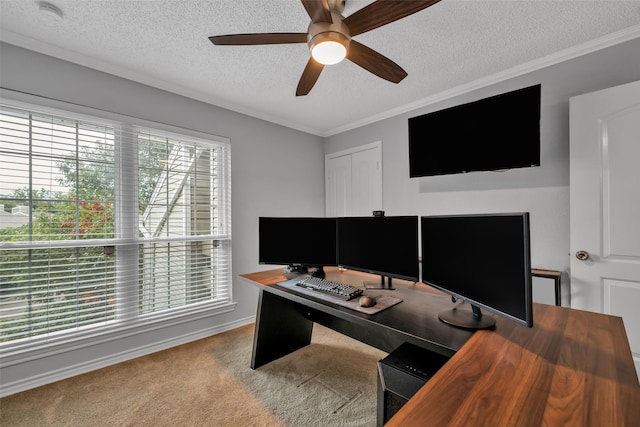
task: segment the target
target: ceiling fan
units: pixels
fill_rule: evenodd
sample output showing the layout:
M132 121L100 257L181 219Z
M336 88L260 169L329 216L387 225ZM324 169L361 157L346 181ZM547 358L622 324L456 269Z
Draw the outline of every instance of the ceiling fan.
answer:
M346 58L379 77L397 84L406 77L407 73L397 64L379 53L352 39L353 37L403 18L420 11L440 1L441 0L377 0L347 17L341 16L347 0L300 0L311 19L307 33L260 33L211 36L209 40L216 45L253 45L307 43L311 54L297 87L296 96L306 96L313 87L325 65L335 64Z

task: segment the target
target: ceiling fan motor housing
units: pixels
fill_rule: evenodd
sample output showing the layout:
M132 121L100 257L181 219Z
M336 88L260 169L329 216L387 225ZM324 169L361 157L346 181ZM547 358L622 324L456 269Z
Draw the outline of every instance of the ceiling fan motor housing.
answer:
M321 22L317 23L310 23L308 30L308 45L310 52L312 51L315 46L323 42L332 41L342 44L348 52L348 50L351 37L348 27L344 24L342 15L337 10L331 10L332 23Z

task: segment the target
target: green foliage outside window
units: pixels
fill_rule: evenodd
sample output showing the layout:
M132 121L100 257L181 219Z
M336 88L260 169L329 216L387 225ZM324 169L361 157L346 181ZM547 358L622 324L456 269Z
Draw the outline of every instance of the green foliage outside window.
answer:
M0 341L5 341L7 336L26 336L39 334L39 328L53 331L113 319L115 315L115 259L112 247L93 246L0 250L0 305L10 313L0 317ZM67 240L110 239L115 238L114 202L115 198L112 147L108 150L82 145L78 153L58 162L57 167L61 175L57 180L58 187L68 188L68 192L21 188L0 196L0 200L6 211L18 206L29 206L30 222L19 226L0 229L0 242L25 242ZM139 203L139 211L143 212L165 166L151 155L152 145L141 139ZM12 309L16 316L10 316Z

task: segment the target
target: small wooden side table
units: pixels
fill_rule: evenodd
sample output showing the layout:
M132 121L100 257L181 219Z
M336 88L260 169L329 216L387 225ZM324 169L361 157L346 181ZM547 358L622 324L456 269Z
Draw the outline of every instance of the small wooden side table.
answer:
M532 276L544 278L553 279L555 284L555 306L561 306L561 279L562 273L561 271L542 269L532 269Z

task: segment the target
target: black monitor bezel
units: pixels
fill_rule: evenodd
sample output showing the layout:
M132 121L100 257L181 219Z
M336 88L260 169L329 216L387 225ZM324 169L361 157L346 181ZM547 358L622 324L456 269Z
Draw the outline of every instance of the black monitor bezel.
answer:
M540 156L541 84L522 88L434 111L408 119L409 178L451 175L473 172L500 171L520 168L539 167L541 163ZM453 127L446 126L455 123Z
M314 222L336 222L337 218L333 217L288 217L262 216L258 218L258 263L262 265L285 265L311 267L338 266L337 261L337 222L334 227L335 233L335 255L332 262L323 263L312 260L295 259L269 260L263 260L261 245L262 242L260 233L262 220L270 220L281 221L285 224L287 221L308 222L311 229ZM313 237L309 235L305 236L299 235L288 235L284 234L280 237L285 241L289 241L293 244L298 244L295 242L303 242L310 239L311 245L313 241ZM325 239L328 236L318 236ZM310 234L314 230L310 229Z
M370 274L379 275L383 277L399 279L414 282L418 282L420 279L419 266L419 255L418 251L419 247L418 241L419 225L419 216L415 215L404 215L402 216L379 216L341 217L337 218L337 227L338 239L337 243L338 247L338 267L362 272ZM340 242L341 238L340 233L340 222L355 220L372 221L382 221L389 220L392 219L415 219L416 226L415 239L415 275L412 276L398 273L391 271L385 271L379 268L372 268L372 266L365 266L348 263L344 263L340 258Z
M467 214L451 215L439 215L421 216L420 221L421 229L420 233L421 241L421 254L424 255L424 240L426 237L423 225L424 218L452 218L465 217L470 218L493 217L517 217L522 219L523 243L524 266L522 271L525 301L525 317L521 318L492 306L486 301L482 301L464 295L457 290L452 290L444 285L430 282L424 278L423 274L424 268L423 264L421 271L421 282L446 293L457 299L461 300L475 306L483 308L490 312L513 321L518 324L528 327L533 327L533 309L532 286L530 238L530 225L528 212L512 212L508 213ZM472 253L467 256L473 256Z

